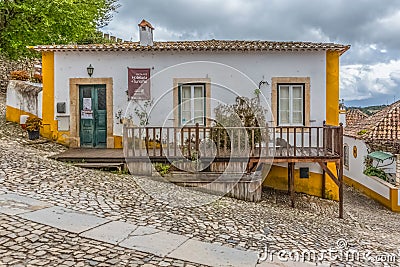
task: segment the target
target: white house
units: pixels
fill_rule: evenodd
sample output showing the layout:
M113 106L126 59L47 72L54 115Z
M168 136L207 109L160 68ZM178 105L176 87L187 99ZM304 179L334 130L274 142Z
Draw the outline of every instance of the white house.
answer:
M351 46L331 43L254 41L215 40L158 42L153 40L154 29L151 24L144 20L139 24L140 42L132 42L82 45L38 45L30 48L42 53L43 75L43 125L42 135L53 139L72 147L93 147L122 148L123 122L126 118L132 118L135 125L141 124L137 114L146 111L149 116L148 126L174 126L193 125L208 126L213 122L215 107L222 103L233 104L237 96L253 97L259 94L262 106L267 110L266 115L269 126L278 127L297 127L298 138L291 134L287 134L291 146L301 139L302 145L311 147L313 143L319 142L311 127L322 127L324 123L334 126L339 126L339 58ZM311 172L308 179L294 179L298 190L321 196L321 179L322 168L314 163L298 163L297 167L308 166ZM278 166L270 171L268 185L284 189L287 185L287 169ZM330 197L336 199L338 195L335 182L328 181L325 190ZM148 108L143 108L147 101L154 101ZM294 176L298 176L300 170L296 168Z

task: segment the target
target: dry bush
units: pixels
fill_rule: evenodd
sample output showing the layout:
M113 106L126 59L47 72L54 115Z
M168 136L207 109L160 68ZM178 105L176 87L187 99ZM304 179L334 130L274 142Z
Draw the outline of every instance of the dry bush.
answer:
M29 73L25 70L14 70L16 71L11 71L10 73L12 81L13 80L17 80L28 81L30 78Z

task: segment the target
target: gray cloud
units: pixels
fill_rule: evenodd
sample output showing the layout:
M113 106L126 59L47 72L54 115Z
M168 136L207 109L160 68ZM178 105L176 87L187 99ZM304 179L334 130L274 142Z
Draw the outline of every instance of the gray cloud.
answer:
M349 71L346 75L362 75L354 78L342 77L342 94L361 99L366 98L372 99L379 94L385 95L385 88L389 88L399 90L399 82L389 78L392 72L396 68L391 61L400 59L400 38L396 38L400 32L400 1L346 0L304 0L300 1L286 0L198 0L194 1L180 0L170 0L166 1L154 0L139 1L135 0L120 0L122 6L112 23L105 30L125 39L134 41L138 40L137 24L144 18L151 22L156 29L155 34L156 40L237 39L333 42L352 44L352 49L342 56L341 62L343 67L359 65L366 67L361 71L357 72L350 68L342 68L342 72ZM388 64L389 68L378 68L378 64ZM379 76L383 76L371 80L370 77ZM383 75L382 71L390 71ZM400 60L395 62L400 65Z

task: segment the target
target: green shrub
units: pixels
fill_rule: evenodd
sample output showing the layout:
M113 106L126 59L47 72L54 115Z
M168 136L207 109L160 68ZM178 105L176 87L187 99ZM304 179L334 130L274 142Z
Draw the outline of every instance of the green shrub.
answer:
M159 174L164 177L165 176L170 173L170 171L171 165L167 164L160 163L156 163L154 166L154 167Z
M377 168L373 166L368 166L364 172L365 175L371 176L375 176L381 179L386 181L387 179L386 173L381 169Z
M367 133L368 131L365 129L364 129L360 131L356 134L359 135L363 135Z

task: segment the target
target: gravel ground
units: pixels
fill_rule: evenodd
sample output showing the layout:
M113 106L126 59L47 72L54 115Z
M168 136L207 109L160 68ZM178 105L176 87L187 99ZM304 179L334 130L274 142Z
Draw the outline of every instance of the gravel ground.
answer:
M171 184L151 181L142 177L133 177L129 175L120 175L100 171L83 169L46 158L65 149L65 147L42 139L38 142L29 142L26 137L21 137L21 131L18 125L4 122L4 96L0 96L0 190L8 190L75 210L91 213L99 216L131 222L138 225L149 226L209 242L242 249L262 251L267 243L271 249L293 251L311 250L320 252L332 248L337 248L337 241L346 241L344 250L353 249L363 252L371 251L372 255L381 255L385 253L397 253L400 246L400 214L391 212L377 203L351 188L345 187L344 219L337 219L338 203L300 194L296 194L296 208L289 208L289 197L285 193L268 190L264 192L262 202L252 203L229 198L222 198L209 204L197 207L175 207L167 203L155 200L138 185L138 181L152 187L160 194L170 195L177 189ZM340 266L345 263L356 266L374 265L370 262L348 261L338 258L326 262ZM2 215L0 218L10 224L24 224ZM74 253L82 252L82 247L77 246ZM397 266L398 263L392 263L384 266ZM117 248L106 248L108 252ZM0 241L3 236L0 227ZM377 266L385 264L374 262ZM35 247L35 242L30 243Z

